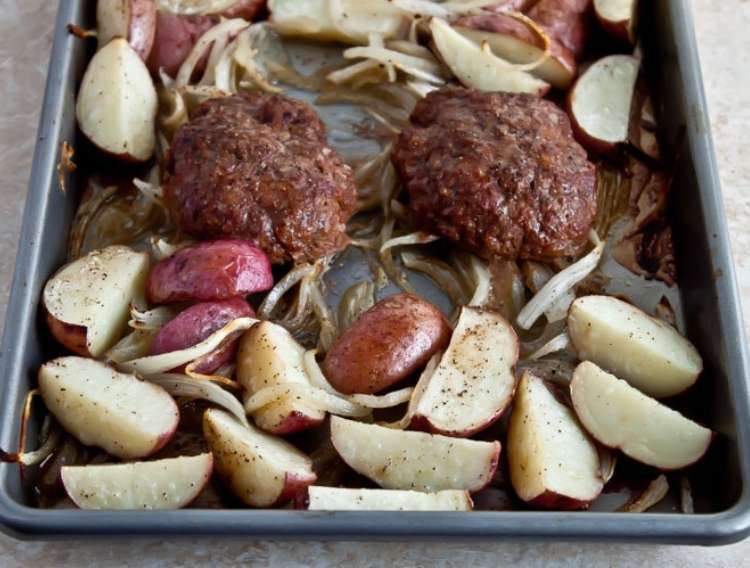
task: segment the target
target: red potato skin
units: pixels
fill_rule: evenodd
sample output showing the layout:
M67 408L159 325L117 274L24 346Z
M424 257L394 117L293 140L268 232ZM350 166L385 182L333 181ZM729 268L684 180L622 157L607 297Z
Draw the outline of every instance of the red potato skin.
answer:
M583 53L589 30L589 18L592 6L592 0L539 0L529 11L527 15L538 23L550 36L571 52L576 59L580 59Z
M433 354L447 346L451 335L451 328L442 313L431 304L411 294L397 294L381 301L361 315L333 344L323 363L323 372L332 385L339 391L346 394L362 393L371 394L379 392L404 379L422 367Z
M590 505L591 501L587 501L583 501L549 491L546 491L527 503L528 505L535 508L570 511L588 509ZM596 495L592 500L596 498Z
M157 20L157 10L154 0L130 0L131 12L128 39L129 43L138 54L142 60L147 61L153 47L155 39Z
M311 472L310 476L305 477L299 476L289 473L285 475L284 489L275 502L270 507L278 507L284 505L293 499L297 500L299 496L307 494L307 488L315 483L317 479L317 475Z
M226 18L242 18L251 22L260 12L266 8L267 0L239 0L232 6L223 12L222 16Z
M255 317L255 312L243 298L234 298L229 300L199 303L189 307L160 329L155 336L150 348L149 355L155 355L189 348L201 342L233 320L242 317ZM227 342L218 349L206 356L194 370L196 373L210 374L234 358L237 348L239 338Z
M54 338L62 345L75 354L85 357L91 356L87 346L87 327L62 322L47 312L46 319L48 327Z
M267 290L273 286L273 277L269 260L263 251L247 241L237 240L221 240L201 243L180 250L170 257L156 264L150 273L147 284L147 295L150 301L157 304L181 301L198 301L203 302L229 299Z
M187 57L198 39L216 23L215 18L208 16L184 16L158 11L156 16L155 35L152 48L147 63L149 70L154 74L158 74L160 67L171 77L175 77L181 65ZM199 73L205 65L205 59L196 66Z
M300 411L295 410L282 419L279 423L270 428L263 428L269 433L280 436L285 436L320 426L324 422L325 417L320 419L312 417Z

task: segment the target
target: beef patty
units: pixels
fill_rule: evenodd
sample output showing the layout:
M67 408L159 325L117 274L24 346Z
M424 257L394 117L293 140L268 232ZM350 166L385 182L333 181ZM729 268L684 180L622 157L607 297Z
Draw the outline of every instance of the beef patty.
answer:
M213 239L227 237L241 238L252 241L265 251L273 263L311 261L345 247L349 241L344 226L356 207L356 190L351 170L326 143L324 125L310 105L281 96L262 93L243 93L238 95L208 100L198 107L189 121L178 129L172 142L164 185L165 200L180 228L194 237Z
M413 220L423 228L455 241L487 257L494 256L543 260L577 253L585 242L596 213L596 171L583 148L574 140L568 116L553 103L527 94L489 93L452 87L432 92L417 104L411 118L412 127L402 132L395 145L392 159L407 189Z

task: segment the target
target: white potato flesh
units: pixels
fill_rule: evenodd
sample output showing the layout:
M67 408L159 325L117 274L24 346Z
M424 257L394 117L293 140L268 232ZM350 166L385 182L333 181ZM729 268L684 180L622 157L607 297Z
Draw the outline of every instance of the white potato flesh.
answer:
M494 55L488 46L484 49L454 29L447 23L439 18L432 18L430 26L434 43L442 59L458 80L466 86L483 91L520 92L540 95L546 92L549 86L546 82L534 77L529 73L514 68L512 64Z
M92 252L65 266L48 281L43 291L43 304L48 314L58 325L51 325L53 333L66 346L77 342L76 338L65 337L65 333L80 335L80 353L98 357L117 342L126 329L131 301L143 291L148 272L149 262L148 254L136 252L124 246L111 246L101 250Z
M244 390L245 402L253 395L265 388L286 384L299 384L307 386L311 384L305 369L304 358L305 349L282 326L265 321L256 325L243 335L239 345L237 364L237 377ZM254 412L253 417L258 427L268 432L283 434L319 424L325 417L325 413L313 404L299 399L295 396L287 396Z
M463 26L455 26L454 29L480 46L486 41L494 54L512 63L521 64L527 64L538 61L544 54L543 49L512 35L473 29ZM575 68L574 63L568 64L553 55L547 55L539 65L528 72L533 75L559 89L567 89L571 84L575 75Z
M463 307L448 347L434 373L426 379L427 383L420 393L412 423L424 423L432 431L453 436L469 436L487 427L500 417L512 400L516 383L514 367L518 360L519 352L518 338L511 325L498 314L471 307Z
M685 467L698 461L707 451L713 435L712 431L638 391L626 382L606 372L591 362L583 362L575 370L570 388L575 411L586 430L598 441L606 446L619 449L633 459L663 470L671 470Z
M128 38L131 18L131 0L97 0L96 6L97 36L99 48L104 46L115 37Z
M362 510L385 511L472 511L473 503L467 491L447 490L432 493L414 491L375 489L355 489L312 486L309 489L309 510L340 511L357 511Z
M81 509L113 510L178 509L187 505L195 499L210 479L214 460L209 452L195 456L173 458L144 462L75 466L65 466L61 468L61 478L67 495Z
M155 120L158 104L157 94L150 74L144 62L124 38L115 38L97 52L91 60L84 74L76 105L76 116L81 130L91 142L105 152L130 161L146 161L153 155L155 147Z
M452 489L474 492L480 490L489 483L497 467L500 450L500 442L485 442L410 431L406 431L353 421L333 416L331 420L331 437L334 447L345 462L353 469L386 489L415 490L429 492Z
M216 470L222 476L233 493L246 504L255 507L269 507L276 504L282 504L316 481L316 477L312 469L312 463L307 456L283 439L267 434L252 426L244 426L235 418L226 412L210 408L204 413L203 422L204 435L214 456Z
M638 76L640 64L639 60L629 55L611 55L598 60L586 70L576 83L570 95L572 119L577 127L586 137L603 146L609 146L627 141L630 121L630 113L636 80Z
M634 22L636 18L637 4L637 0L594 0L593 4L595 13L602 27L610 34L619 39L633 43L635 39L634 36Z
M120 458L131 459L149 456L165 445L177 429L179 418L178 408L172 397L162 387L143 381L132 375L120 373L101 362L81 357L62 357L44 364L39 370L39 390L47 408L67 431L85 445L97 446Z
M407 14L386 0L270 0L268 6L271 14L270 20L274 29L282 35L307 37L322 40L341 41L345 43L367 44L369 34L379 34L384 40L397 36L407 23ZM336 5L340 6L340 15L334 9Z
M520 499L543 507L562 508L583 508L601 493L603 483L600 473L600 463L597 448L579 423L574 413L556 398L542 379L527 371L522 376L515 399L508 432L507 450L512 484Z
M666 322L651 316L634 306L615 297L594 295L578 298L571 306L568 317L568 334L581 360L588 360L615 374L648 395L658 398L673 396L692 386L702 371L703 365L701 357L693 345Z

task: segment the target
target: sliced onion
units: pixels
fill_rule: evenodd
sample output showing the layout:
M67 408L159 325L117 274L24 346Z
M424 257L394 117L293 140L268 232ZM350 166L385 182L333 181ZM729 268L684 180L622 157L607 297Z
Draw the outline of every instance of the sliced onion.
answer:
M643 491L637 499L628 503L618 510L622 512L633 513L640 513L645 512L662 501L669 491L669 485L666 476L661 474L649 484L647 488Z
M304 354L303 359L305 370L314 388L320 389L328 393L360 406L370 409L377 409L390 408L404 403L410 400L414 389L410 387L403 388L383 395L367 395L363 394L345 395L337 391L326 379L316 359L317 350L309 350Z
M437 3L430 0L391 0L393 4L404 11L422 16L429 16L447 18L467 13L498 4L498 0L468 0L450 1L441 3Z
M375 302L375 287L372 282L364 281L353 285L344 293L339 303L338 310L338 319L339 327L341 332L345 331L363 313L373 306Z
M197 65L211 45L218 41L225 45L229 37L248 27L250 23L240 18L233 18L235 19L224 20L211 28L202 35L194 45L190 53L181 66L178 72L175 82L178 87L183 87L188 85ZM207 68L206 73L210 70ZM200 86L207 86L203 84Z
M292 397L303 401L313 407L341 416L356 417L363 417L372 413L369 409L327 392L319 388L299 383L289 383L267 387L257 392L246 401L244 407L246 413L251 414L275 402Z
M262 319L270 319L273 312L280 299L293 287L299 283L303 278L314 272L315 268L311 263L297 266L288 272L268 293L264 299L258 311L258 316Z
M604 250L605 242L600 240L593 230L590 237L595 246L593 250L573 264L553 276L542 288L524 307L519 314L516 320L521 329L530 329L540 316L560 299L564 294L589 275L598 265Z
M238 333L249 329L260 320L247 317L233 320L203 341L192 347L185 349L152 356L147 356L118 364L120 370L145 376L162 373L189 363L212 352L228 339Z
M144 357L148 354L152 340L155 334L153 331L136 330L124 337L104 354L103 359L116 365L128 361Z
M21 418L21 424L19 440L19 451L14 453L6 452L0 448L0 462L13 463L17 463L23 466L31 466L40 463L50 455L56 449L60 442L62 431L48 414L45 418L42 425L39 437L45 440L40 447L36 450L28 452L24 451L26 445L29 421L31 420L31 411L33 400L40 394L38 389L32 389L27 393Z
M156 0L157 8L159 10L178 15L208 15L219 14L227 10L237 3L237 0Z
M415 42L404 40L390 40L384 45L389 49L413 56L422 58L429 61L437 62L432 52L427 48Z
M99 189L94 188L93 195L89 198L82 202L75 215L70 232L68 256L70 260L74 260L81 256L83 245L92 221L100 211L118 192L117 186L109 186Z
M571 343L567 333L563 333L556 336L546 343L540 348L528 357L529 360L536 360L553 353L567 349Z
M406 235L390 239L382 244L379 251L381 254L395 247L407 245L417 245L428 244L438 240L441 237L434 235L422 231L418 231Z
M266 24L254 24L239 33L234 43L235 47L232 52L232 58L237 65L244 70L245 79L240 83L242 87L249 82L250 86L256 87L266 92L273 93L279 93L283 90L270 82L271 70L268 63L274 62L280 66L284 66L288 63L287 56L276 35L271 33ZM280 61L272 61L271 56L276 57ZM233 82L230 77L227 82ZM227 71L221 70L225 75ZM217 78L220 71L217 70Z
M491 291L491 275L488 266L473 254L470 261L472 273L475 285L474 293L469 303L470 306L482 307L488 303Z
M466 304L468 299L465 294L460 284L458 276L453 268L445 263L437 259L426 257L420 257L413 253L405 251L401 253L401 257L405 266L410 269L423 273L433 280L443 292L447 294L454 306L458 307Z
M694 504L691 484L688 478L683 475L680 480L681 495L680 496L681 511L685 514L694 514Z
M321 277L319 277L309 283L309 291L312 308L320 327L318 340L318 344L324 352L328 351L338 335L338 323L336 319L336 314L331 311L320 288Z
M150 241L151 255L158 261L164 260L183 248L192 244L192 241L184 241L174 244L170 243L161 237L151 237Z
M154 184L141 180L135 177L132 181L133 185L144 195L150 199L159 202L163 199L163 193L162 188L158 185Z
M376 60L385 65L392 65L405 73L423 81L440 85L445 83L445 79L442 77L443 71L442 67L435 62L396 51L390 49L370 46L363 47L354 47L346 49L343 53L344 57L348 59L360 58Z
M165 373L148 376L147 380L160 386L176 397L187 397L209 401L225 409L239 419L244 425L248 425L243 407L239 400L233 395L219 386L211 382L175 373Z
M129 327L138 330L154 331L159 329L171 321L177 315L174 309L166 306L161 306L151 310L141 311L134 305L130 309L131 320L128 323Z
M614 475L617 462L617 454L609 448L599 446L598 451L600 463L600 475L604 484L608 483Z
M211 357L212 353L211 353L199 358L185 366L185 375L194 380L211 383L237 391L241 390L241 385L236 381L231 378L232 374L231 373L227 376L225 372L218 372L218 371L211 375L196 372L195 369L201 366L206 358Z
M370 72L379 69L381 64L379 62L372 60L363 60L338 70L332 72L325 76L327 80L336 84L343 84L362 74Z

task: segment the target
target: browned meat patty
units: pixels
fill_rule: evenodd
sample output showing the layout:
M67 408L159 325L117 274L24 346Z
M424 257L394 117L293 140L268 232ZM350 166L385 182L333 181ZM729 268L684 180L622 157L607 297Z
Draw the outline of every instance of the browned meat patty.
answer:
M326 143L324 125L310 105L278 95L259 93L244 93L228 97L212 99L199 106L189 122L178 129L172 142L164 186L165 200L180 228L195 237L211 239L233 237L251 240L265 251L273 263L311 261L345 247L349 241L344 226L356 207L356 190L351 170Z
M423 228L453 240L483 255L542 260L575 254L585 242L596 213L595 168L580 145L574 140L567 115L554 104L531 95L482 92L452 87L433 92L418 103L411 117L412 127L402 132L395 145L392 159L407 189L413 220Z

